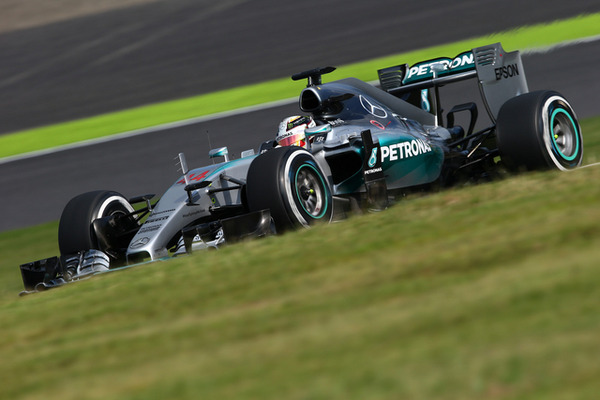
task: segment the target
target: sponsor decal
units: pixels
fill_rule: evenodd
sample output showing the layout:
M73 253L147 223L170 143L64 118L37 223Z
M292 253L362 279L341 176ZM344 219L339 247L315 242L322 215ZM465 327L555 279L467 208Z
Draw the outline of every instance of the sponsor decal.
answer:
M138 232L138 234L150 232L152 232L160 229L162 225L154 225L156 226L151 226L145 227L147 226L142 227Z
M406 76L403 81L403 85L433 78L434 71L436 71L438 76L441 76L474 69L475 67L473 52L469 51L458 55L453 59L445 57L419 63L416 64L410 67Z
M380 118L386 118L388 114L387 113L384 108L378 105L373 103L373 102L362 95L359 96L359 97L362 107L370 114Z
M150 217L154 217L161 214L167 213L171 213L175 211L175 209L167 209L169 210L157 211L155 210L151 213Z
M341 126L345 124L345 121L339 118L336 119L331 121L326 121L333 127Z
M385 130L385 126L381 123L377 121L373 120L370 120L370 123L374 126L382 130Z
M518 66L516 63L510 65L497 68L495 68L495 73L496 79L497 81L503 79L512 78L512 77L520 75L519 72Z
M396 161L417 156L426 153L431 152L432 150L429 144L422 140L418 139L413 139L413 140L397 143L387 146L381 146L381 162L388 160L391 161Z
M150 219L147 219L145 222L145 224L150 224L161 221L167 220L169 217L169 215L166 216L158 217Z
M143 237L134 241L130 246L131 249L136 249L141 247L149 243L150 239L147 237Z
M308 125L311 121L310 117L304 116L298 116L298 117L291 119L287 124L287 130L290 130L294 128L304 124Z
M381 167L377 167L379 168L374 168L367 170L364 171L364 175L369 175L378 173L382 173L383 171Z
M193 173L188 176L190 182L197 181L201 181L206 178L207 175L209 174L210 170L206 170L201 173L197 174L195 174ZM177 180L176 184L186 184L185 179L182 179L178 181Z
M182 218L188 218L196 215L201 214L206 211L203 209L201 210L194 211L186 214L184 214L183 213Z
M363 161L363 175L366 184L379 180L384 179L383 172L381 165L381 161L378 155L380 152L380 147L378 141L373 142L373 139L370 130L361 131L361 138L362 138L365 151L365 154L370 156Z
M371 155L368 161L368 166L369 168L373 168L377 162L377 152L378 148L376 147L374 147L371 152Z

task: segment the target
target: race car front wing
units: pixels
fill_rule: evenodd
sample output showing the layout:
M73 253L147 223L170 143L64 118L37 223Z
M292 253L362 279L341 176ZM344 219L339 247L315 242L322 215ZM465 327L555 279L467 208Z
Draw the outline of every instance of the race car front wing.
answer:
M149 262L138 262L120 267L111 268L110 256L99 250L91 249L68 255L56 256L19 265L25 290L19 292L21 296L58 287L96 275L148 263ZM224 244L232 244L250 238L258 238L268 236L276 233L269 210L262 210L234 217L189 227L182 230L181 248L175 251L174 256L190 253L195 250L209 248L217 248Z

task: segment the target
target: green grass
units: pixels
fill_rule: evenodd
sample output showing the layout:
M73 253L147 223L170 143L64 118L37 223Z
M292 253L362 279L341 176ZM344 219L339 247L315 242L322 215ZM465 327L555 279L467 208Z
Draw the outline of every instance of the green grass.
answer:
M596 399L600 388L600 305L600 249L599 166L566 173L551 172L522 175L490 184L462 188L403 201L386 211L316 228L108 274L59 289L22 298L15 296L20 287L17 264L56 253L56 223L0 235L0 327L0 375L2 379L0 398L13 399L227 399ZM600 118L583 121L587 163L600 155Z
M149 105L132 109L64 123L4 135L0 137L0 158L77 142L181 120L297 96L305 84L301 82L293 82L288 77L275 80L169 102ZM513 30L409 52L342 66L327 78L331 80L352 76L368 81L377 79L376 70L401 63L414 63L418 61L441 56L451 57L463 51L479 46L499 41L508 50L525 50L592 36L600 34L600 12L546 24L533 25Z

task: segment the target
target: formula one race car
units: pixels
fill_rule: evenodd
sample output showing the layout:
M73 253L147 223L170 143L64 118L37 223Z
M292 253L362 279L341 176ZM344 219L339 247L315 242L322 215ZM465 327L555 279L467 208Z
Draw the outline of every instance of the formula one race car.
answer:
M152 205L150 195L127 199L117 192L101 191L85 193L74 198L67 204L60 219L58 239L61 256L20 265L26 292L48 288L120 267L180 255L202 248L215 247L251 236L258 237L331 220L352 210L384 210L395 197L408 191L455 185L467 181L487 181L502 171L549 169L567 170L578 167L582 161L583 145L580 126L573 110L566 99L554 91L529 92L519 52L506 53L498 43L473 49L452 58L441 58L379 70L380 88L354 78L322 83L322 75L334 71L333 67L319 68L294 75L292 80L307 79L307 87L300 93L299 106L306 115L286 119L281 137L263 143L257 151L243 152L241 159L229 160L226 148L212 150L209 156L226 158L222 163L188 170L183 153L179 157L183 175ZM444 125L438 87L471 78L476 79L492 126L475 131L478 110L475 103L456 105L446 113ZM455 117L459 113L470 121L465 127L454 125ZM288 146L292 142L303 146Z

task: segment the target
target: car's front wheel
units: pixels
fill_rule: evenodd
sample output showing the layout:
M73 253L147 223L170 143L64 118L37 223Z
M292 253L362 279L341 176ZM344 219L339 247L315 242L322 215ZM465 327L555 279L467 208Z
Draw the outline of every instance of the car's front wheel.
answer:
M298 227L307 227L319 221L330 222L333 212L332 193L327 179L312 154L300 147L281 147L269 151L256 158L249 168L246 187L248 206L251 212L269 208L278 232Z
M127 199L117 192L111 191L93 191L76 196L67 203L62 213L59 224L58 237L60 253L64 255L92 249L105 251L113 258L120 259L119 249L124 254L123 247L127 247L129 237L133 235L137 223L131 215L134 209ZM105 223L96 223L102 219L106 219ZM114 217L109 220L105 217Z

